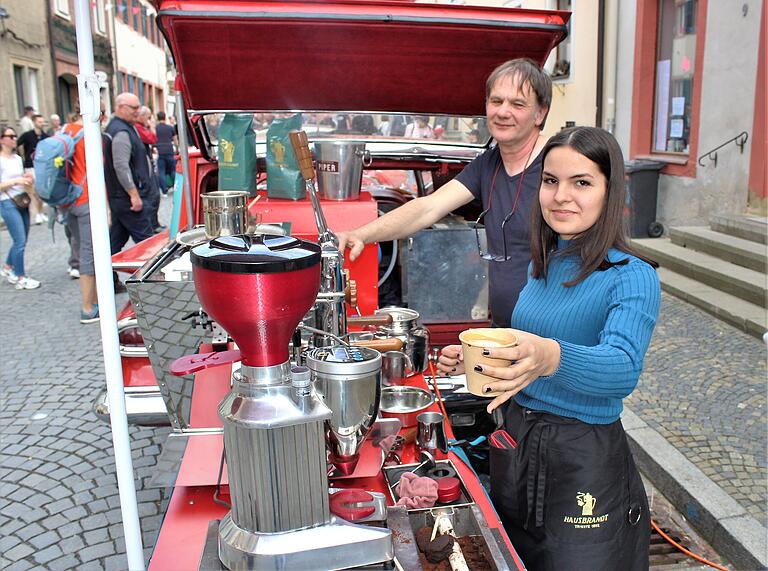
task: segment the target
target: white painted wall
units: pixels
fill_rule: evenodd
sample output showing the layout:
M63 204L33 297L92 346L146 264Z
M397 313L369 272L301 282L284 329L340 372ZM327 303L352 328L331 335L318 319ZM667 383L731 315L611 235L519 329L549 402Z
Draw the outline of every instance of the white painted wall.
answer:
M163 50L122 22L115 20L116 45L118 65L121 71L133 74L154 85L165 89L167 73L166 58Z
M618 4L618 30L616 84L616 119L614 134L621 147L625 157L629 157L630 136L632 125L632 99L635 50L636 0L621 0Z

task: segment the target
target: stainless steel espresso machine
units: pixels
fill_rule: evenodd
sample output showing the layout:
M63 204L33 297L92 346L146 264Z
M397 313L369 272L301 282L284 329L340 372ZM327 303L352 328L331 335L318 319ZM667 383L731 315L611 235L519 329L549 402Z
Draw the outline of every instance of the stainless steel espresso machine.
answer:
M232 508L219 525L218 548L220 561L230 570L290 570L341 569L389 561L394 555L390 530L351 523L330 514L325 431L333 412L314 391L307 368L289 366L289 341L301 319L314 303L319 288L321 251L319 245L288 236L243 235L220 237L191 251L195 288L202 307L236 342L240 350L193 355L177 360L172 367L173 374L189 374L212 365L240 361L241 367L233 376L231 390L219 406L218 413L222 420Z

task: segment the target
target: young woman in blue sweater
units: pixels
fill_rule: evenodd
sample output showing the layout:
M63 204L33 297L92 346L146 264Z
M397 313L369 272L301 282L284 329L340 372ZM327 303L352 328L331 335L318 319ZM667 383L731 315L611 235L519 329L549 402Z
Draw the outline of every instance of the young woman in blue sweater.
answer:
M527 283L512 314L512 327L518 331L519 346L485 350L486 356L513 360L509 367L479 366L475 369L488 377L485 392L502 391L488 406L489 412L504 404L504 428L517 445L513 448L491 446L491 498L516 549L529 570L647 570L650 521L644 488L630 452L621 422L622 401L636 386L658 313L661 293L654 263L633 253L624 236L625 179L622 153L614 138L604 130L585 126L564 130L550 139L542 151L543 171L538 204L534 205L531 231L532 259ZM440 357L440 370L462 369L461 356L448 350Z

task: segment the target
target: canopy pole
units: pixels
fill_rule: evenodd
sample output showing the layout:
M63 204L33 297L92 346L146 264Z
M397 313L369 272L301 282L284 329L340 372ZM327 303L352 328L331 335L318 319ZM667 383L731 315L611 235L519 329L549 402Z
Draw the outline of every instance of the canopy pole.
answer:
M187 218L187 229L193 228L195 222L193 218L192 210L190 173L187 131L187 119L181 90L177 88L176 97L175 112L181 163L182 163L183 189L183 193Z
M100 127L100 83L95 73L89 0L74 0L79 68L78 82L80 109L83 117L87 175L97 290L99 302L100 324L115 461L128 565L130 571L144 571L145 568L127 420L118 340L107 211L107 203L103 164L102 141Z

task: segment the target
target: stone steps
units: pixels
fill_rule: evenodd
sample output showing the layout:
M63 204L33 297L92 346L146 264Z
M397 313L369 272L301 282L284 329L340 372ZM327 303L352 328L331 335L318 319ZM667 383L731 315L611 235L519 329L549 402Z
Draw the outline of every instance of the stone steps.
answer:
M715 231L706 227L672 227L669 232L669 236L673 244L708 254L746 268L765 274L768 266L768 248L765 244Z
M753 304L763 307L768 307L768 290L766 282L766 274L740 266L711 255L680 246L667 239L636 239L631 242L640 252L655 260L664 268L692 279Z
M759 217L749 216L723 215L713 216L709 223L712 230L729 235L764 244L768 244L768 220Z
M641 253L660 263L659 277L664 290L698 307L737 328L761 339L768 329L768 238L768 219L748 216L714 216L709 227L674 227L669 229L669 239L634 239L631 244Z

